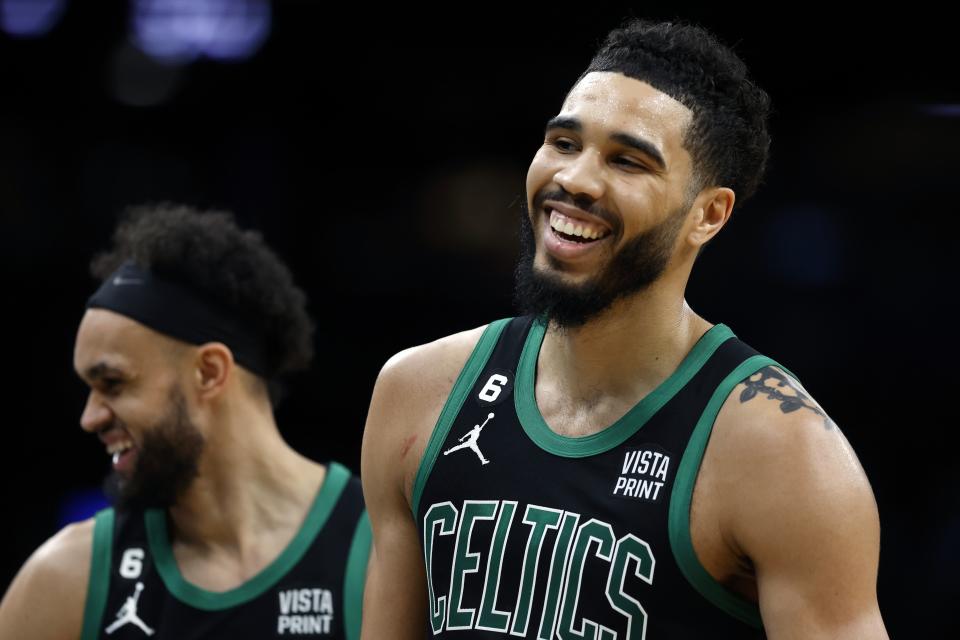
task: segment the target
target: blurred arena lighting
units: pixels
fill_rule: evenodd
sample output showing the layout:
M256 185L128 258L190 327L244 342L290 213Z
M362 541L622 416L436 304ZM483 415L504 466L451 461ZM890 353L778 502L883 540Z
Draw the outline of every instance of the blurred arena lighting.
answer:
M114 98L120 103L136 107L149 107L159 105L169 100L174 94L179 86L182 73L180 66L160 62L148 56L128 43L123 43L115 50L109 62L109 89Z
M767 228L763 245L766 251L766 264L786 283L807 287L825 287L840 284L844 276L846 247L841 226L844 215L825 210L814 204L804 205L793 205L781 210L773 215Z
M67 493L62 499L58 515L58 526L62 527L91 517L98 511L110 505L100 489L87 488L73 490Z
M922 105L921 110L924 114L942 117L960 117L960 104L930 104L928 105Z
M64 12L66 0L0 0L0 27L9 35L26 38L43 36L53 28Z
M237 61L247 59L257 52L268 36L271 28L271 7L268 0L131 0L132 38L137 47L155 59L168 63L188 63L202 57L223 61Z

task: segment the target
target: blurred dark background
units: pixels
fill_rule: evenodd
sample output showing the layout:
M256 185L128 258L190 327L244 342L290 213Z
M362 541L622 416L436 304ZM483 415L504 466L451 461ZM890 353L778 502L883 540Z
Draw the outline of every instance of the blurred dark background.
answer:
M262 0L143 1L0 0L0 256L7 358L0 486L5 504L0 590L35 547L73 517L109 466L100 444L77 427L86 391L71 369L73 335L93 283L86 272L90 256L106 246L116 217L128 205L164 199L233 210L245 226L257 228L292 266L319 325L314 369L291 382L291 396L277 411L283 434L296 448L319 460L337 459L359 470L359 445L371 388L381 364L400 349L512 314L512 272L526 165L541 141L542 129L608 29L628 15L682 19L707 25L742 56L774 100L772 163L766 185L700 258L687 297L694 308L792 369L835 419L857 451L877 494L883 527L879 595L891 637L956 637L960 528L956 454L951 446L957 385L954 316L960 127L959 55L945 15L924 14L919 7L847 18L802 4L738 13L716 3L606 3L573 9L556 5L439 5L428 12Z

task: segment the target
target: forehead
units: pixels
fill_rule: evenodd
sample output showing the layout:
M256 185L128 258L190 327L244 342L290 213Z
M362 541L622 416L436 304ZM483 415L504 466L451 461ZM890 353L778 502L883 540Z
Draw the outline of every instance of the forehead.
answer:
M170 348L172 340L125 316L103 309L88 309L84 315L78 328L74 350L74 366L78 373L83 374L89 369L99 364L120 368L142 368L161 357L166 349Z
M575 85L565 99L560 116L571 116L581 121L585 130L592 130L602 134L610 134L620 132L643 138L655 144L663 153L668 162L671 157L687 155L682 146L683 134L692 117L692 111L673 98L646 83L615 72L591 72Z

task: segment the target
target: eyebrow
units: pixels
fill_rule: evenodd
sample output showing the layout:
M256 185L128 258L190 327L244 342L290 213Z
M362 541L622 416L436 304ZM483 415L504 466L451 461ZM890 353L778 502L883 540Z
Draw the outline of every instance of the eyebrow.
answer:
M546 125L546 131L560 128L579 132L583 129L579 119L573 117L557 116L548 121Z
M126 374L120 369L109 365L103 362L100 362L86 369L84 378L85 377L91 381L95 381L108 376L121 377Z
M624 146L632 148L651 158L661 171L666 170L666 163L658 148L650 141L626 133L618 132L609 136L612 140Z
M623 132L616 132L610 135L610 139L617 143L635 150L649 157L658 167L661 171L666 170L666 163L660 150L651 142L642 138ZM567 129L578 133L582 131L583 127L579 119L567 116L558 116L548 121L546 127L547 132L554 129Z

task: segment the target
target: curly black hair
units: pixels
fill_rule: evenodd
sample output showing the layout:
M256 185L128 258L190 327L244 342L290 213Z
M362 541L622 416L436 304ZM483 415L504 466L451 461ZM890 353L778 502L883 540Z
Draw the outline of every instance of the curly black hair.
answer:
M678 101L692 111L692 122L684 133L683 144L692 157L695 174L691 191L695 193L707 186L723 186L731 188L742 203L754 194L762 181L769 155L770 139L767 122L771 109L769 96L753 82L743 61L711 33L699 26L676 22L655 22L633 18L619 28L611 31L578 81L591 72L616 72L647 83Z
M232 213L224 211L203 211L184 205L163 203L131 207L125 211L114 233L112 249L94 257L90 266L91 274L102 282L127 260L164 278L187 286L245 319L250 327L263 337L266 362L265 378L271 383L284 374L306 369L312 360L314 325L306 310L307 297L295 284L291 272L274 251L267 246L258 231L240 229Z

